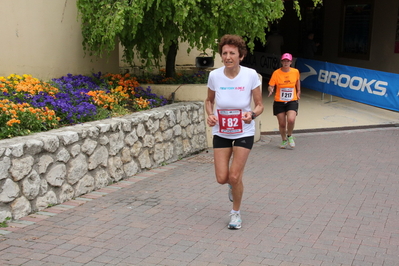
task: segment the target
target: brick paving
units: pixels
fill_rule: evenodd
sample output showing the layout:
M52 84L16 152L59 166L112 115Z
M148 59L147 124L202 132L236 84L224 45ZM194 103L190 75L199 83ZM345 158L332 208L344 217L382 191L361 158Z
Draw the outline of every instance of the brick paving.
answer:
M357 265L361 266L382 265L399 265L399 128L392 127L317 133L295 134L297 147L293 150L282 150L278 148L279 136L264 136L254 146L247 164L244 179L245 190L242 208L243 227L239 230L227 230L228 215L231 205L227 196L227 186L216 184L212 160L212 149L168 165L139 174L131 178L81 197L14 221L6 228L0 228L0 265L244 265L279 265L283 266L310 265Z

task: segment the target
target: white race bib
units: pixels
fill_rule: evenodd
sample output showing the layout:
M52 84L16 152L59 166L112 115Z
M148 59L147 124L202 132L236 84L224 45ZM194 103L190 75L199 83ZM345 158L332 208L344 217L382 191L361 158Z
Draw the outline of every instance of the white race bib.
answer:
M280 91L280 99L281 101L285 101L287 102L292 100L293 98L293 96L294 88L281 88Z

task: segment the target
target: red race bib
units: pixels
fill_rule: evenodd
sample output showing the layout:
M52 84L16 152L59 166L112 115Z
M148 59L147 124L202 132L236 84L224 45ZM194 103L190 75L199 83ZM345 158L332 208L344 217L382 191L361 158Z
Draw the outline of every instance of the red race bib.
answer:
M242 120L242 113L241 109L221 109L217 110L218 114L219 130L220 133L229 134L243 133Z

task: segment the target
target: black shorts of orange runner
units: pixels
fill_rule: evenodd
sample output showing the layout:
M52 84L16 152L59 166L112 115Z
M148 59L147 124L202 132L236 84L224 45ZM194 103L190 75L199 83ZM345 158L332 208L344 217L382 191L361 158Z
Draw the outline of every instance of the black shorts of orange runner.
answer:
M290 110L292 110L296 112L298 116L298 112L299 104L297 100L294 101L284 102L280 102L274 101L273 106L273 115L275 116L280 113L285 113Z

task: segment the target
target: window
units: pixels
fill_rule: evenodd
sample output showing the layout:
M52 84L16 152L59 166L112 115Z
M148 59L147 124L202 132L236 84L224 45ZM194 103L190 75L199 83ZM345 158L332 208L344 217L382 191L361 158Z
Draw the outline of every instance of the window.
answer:
M342 10L341 29L339 51L339 56L343 57L367 60L369 59L371 38L372 18L373 5L372 0L343 0Z

